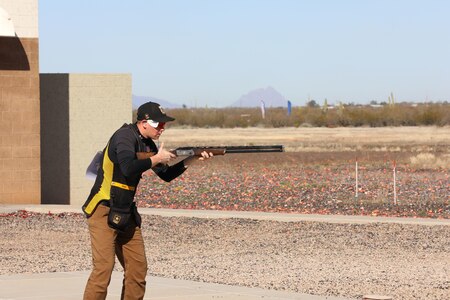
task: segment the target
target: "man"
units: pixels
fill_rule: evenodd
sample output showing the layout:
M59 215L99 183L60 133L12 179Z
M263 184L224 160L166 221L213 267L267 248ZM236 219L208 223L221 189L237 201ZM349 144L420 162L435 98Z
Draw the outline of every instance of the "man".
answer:
M142 173L151 168L161 178L168 182L181 175L192 161L192 157L170 166L167 165L176 156L165 149L162 142L159 150L153 141L158 139L164 131L165 123L175 119L165 114L158 103L148 102L139 107L137 113L137 122L133 124L125 124L112 135L103 152L102 159L94 185L88 198L83 206L83 210L87 217L92 249L93 269L86 285L84 296L84 300L99 299L105 299L114 265L116 254L124 270L124 276L121 299L143 299L145 291L147 268L147 263L141 229L141 219L134 201L135 192ZM212 154L203 152L201 159L210 158Z

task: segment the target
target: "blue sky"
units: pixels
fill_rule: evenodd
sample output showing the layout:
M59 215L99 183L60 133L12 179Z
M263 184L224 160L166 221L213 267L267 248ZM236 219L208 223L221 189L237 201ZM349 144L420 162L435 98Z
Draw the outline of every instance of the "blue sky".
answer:
M63 73L67 72L86 73L131 73L133 78L133 95L152 96L171 102L191 106L227 106L251 90L271 86L296 105L302 105L310 98L322 104L326 97L329 103L348 102L363 103L387 101L392 91L397 101L450 101L450 1L438 0L203 0L39 0L40 73Z

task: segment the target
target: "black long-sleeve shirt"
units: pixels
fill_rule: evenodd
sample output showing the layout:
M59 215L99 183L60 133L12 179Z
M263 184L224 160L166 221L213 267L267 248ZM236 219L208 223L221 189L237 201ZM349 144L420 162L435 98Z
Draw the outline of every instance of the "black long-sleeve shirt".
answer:
M172 166L159 165L153 166L150 158L146 159L138 159L136 153L139 152L152 152L156 154L158 150L152 139L146 139L141 136L136 124L124 124L121 128L114 133L103 152L102 164L91 192L86 202L83 206L83 211L89 216L93 213L100 202L113 200L114 204L120 207L128 207L132 204L137 186L143 173L151 168L164 181L169 182L182 174L187 169L182 161Z

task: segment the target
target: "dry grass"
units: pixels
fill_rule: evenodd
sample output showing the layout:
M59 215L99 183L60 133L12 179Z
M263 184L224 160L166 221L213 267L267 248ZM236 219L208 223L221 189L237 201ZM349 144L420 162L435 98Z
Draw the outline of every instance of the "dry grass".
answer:
M416 156L412 156L410 159L411 165L415 167L416 168L424 169L441 168L450 168L450 155L444 155L439 158L434 155L435 154L429 153L421 153Z

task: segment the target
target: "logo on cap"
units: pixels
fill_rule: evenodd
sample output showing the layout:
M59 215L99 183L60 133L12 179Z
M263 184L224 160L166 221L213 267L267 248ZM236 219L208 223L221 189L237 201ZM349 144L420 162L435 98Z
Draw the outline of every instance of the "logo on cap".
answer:
M160 105L159 108L162 114L165 115L166 114L162 107Z

